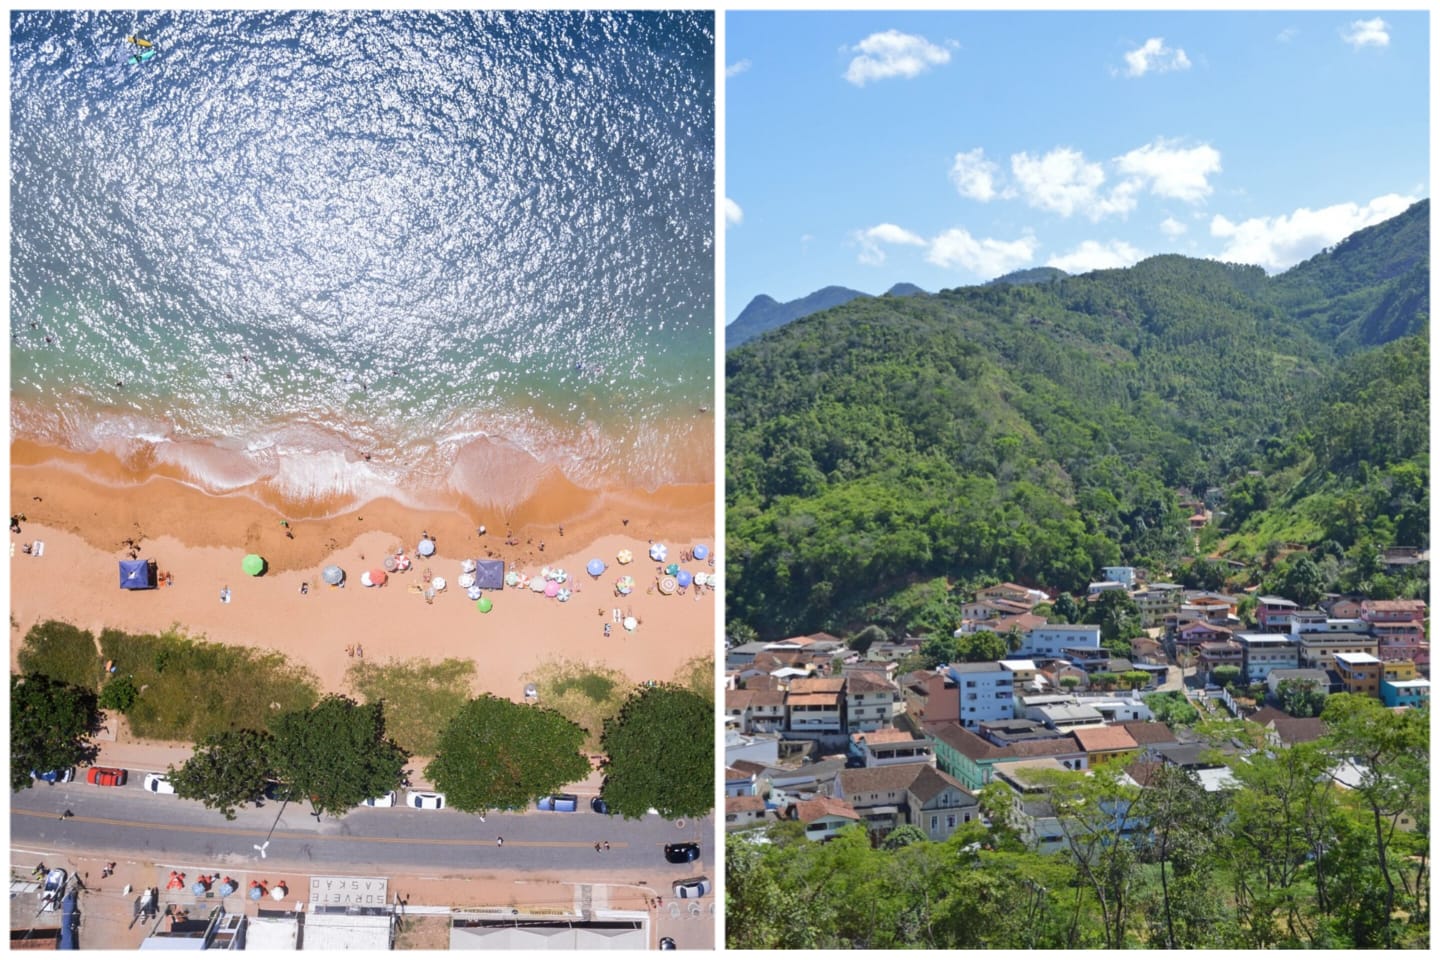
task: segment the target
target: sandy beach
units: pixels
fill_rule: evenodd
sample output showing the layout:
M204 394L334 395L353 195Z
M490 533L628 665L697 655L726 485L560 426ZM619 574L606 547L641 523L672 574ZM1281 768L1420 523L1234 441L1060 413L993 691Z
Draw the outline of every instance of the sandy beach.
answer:
M228 644L278 650L315 673L323 690L350 693L343 677L354 662L346 648L359 645L366 660L467 658L477 662L475 689L519 700L525 675L543 663L563 658L605 663L637 681L669 679L687 660L713 652L720 593L706 590L665 597L653 588L657 565L646 556L650 541L667 543L673 560L697 542L714 547L714 486L706 483L653 490L584 491L555 474L546 476L528 500L504 511L461 503L452 511L415 511L387 499L336 512L329 503L271 505L242 495L214 496L154 470L152 464L124 462L108 454L81 454L17 440L11 447L11 513L25 515L20 535L11 534L12 672L20 639L38 621L57 618L98 633L104 627L147 633L177 624L189 634ZM498 558L528 575L557 565L571 573L572 599L566 604L526 590L491 591L493 610L482 614L455 584L463 558ZM173 577L173 585L149 591L119 590L117 561L129 556L131 544ZM380 588L363 588L359 577L397 547L407 550L416 564ZM426 567L451 584L430 603L413 589ZM269 567L260 578L244 575L240 557L251 552L263 555ZM348 571L347 587L328 588L319 571L332 562ZM412 553L423 532L436 541L436 555L423 561ZM628 572L638 584L628 597L614 596L614 581ZM598 580L586 575L585 564L597 556L609 565ZM615 609L640 621L632 633L612 621ZM44 540L44 557L26 556L21 544ZM615 562L619 550L630 549L637 560L623 568ZM222 604L220 590L229 586L231 600ZM688 569L712 571L707 564L695 562Z

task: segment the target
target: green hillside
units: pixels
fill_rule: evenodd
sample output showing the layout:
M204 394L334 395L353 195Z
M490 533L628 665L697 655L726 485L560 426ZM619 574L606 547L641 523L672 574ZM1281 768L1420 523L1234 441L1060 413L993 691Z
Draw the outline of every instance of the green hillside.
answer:
M1155 257L1129 268L1029 284L961 288L922 298L868 298L792 322L727 354L727 515L731 620L766 637L819 629L843 630L871 620L902 628L906 588L936 579L952 585L999 577L1064 590L1081 589L1101 565L1124 561L1168 571L1195 549L1176 490L1265 486L1264 501L1233 521L1259 523L1270 508L1298 509L1300 491L1334 497L1369 481L1350 468L1364 458L1368 477L1425 449L1424 351L1411 343L1381 354L1364 345L1351 352L1336 331L1339 303L1390 303L1386 330L1425 331L1429 297L1389 298L1380 290L1428 269L1428 202L1355 238L1275 279L1254 268L1172 256ZM1356 279L1365 263L1386 265L1374 285ZM1380 367L1387 386L1359 384ZM1341 418L1327 430L1315 420L1324 411ZM1372 430L1366 425L1372 413L1391 422ZM1306 539L1335 531L1317 526Z

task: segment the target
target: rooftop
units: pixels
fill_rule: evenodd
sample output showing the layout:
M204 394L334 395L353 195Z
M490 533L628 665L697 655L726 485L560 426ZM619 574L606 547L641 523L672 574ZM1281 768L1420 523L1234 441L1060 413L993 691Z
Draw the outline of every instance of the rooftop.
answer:
M1120 726L1078 728L1072 731L1074 738L1087 753L1102 752L1115 752L1138 749L1138 744L1126 729Z

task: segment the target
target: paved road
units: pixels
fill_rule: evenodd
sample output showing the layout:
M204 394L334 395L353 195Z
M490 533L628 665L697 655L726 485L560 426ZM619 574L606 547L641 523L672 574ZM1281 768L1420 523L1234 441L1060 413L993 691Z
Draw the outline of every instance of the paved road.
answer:
M713 817L677 824L653 815L638 821L588 812L501 814L479 817L450 810L358 809L342 818L316 821L305 804L268 803L263 808L242 808L233 822L193 801L147 793L132 770L132 782L123 788L100 788L81 782L38 786L11 795L11 842L47 845L58 849L114 851L155 861L213 866L261 862L256 847L269 838L266 854L268 861L347 872L400 869L443 872L468 870L621 871L666 890L671 879L708 873L715 856ZM684 841L701 843L702 860L679 866L664 861L663 844ZM595 852L596 841L610 843L609 851ZM68 808L75 816L62 821L59 815Z

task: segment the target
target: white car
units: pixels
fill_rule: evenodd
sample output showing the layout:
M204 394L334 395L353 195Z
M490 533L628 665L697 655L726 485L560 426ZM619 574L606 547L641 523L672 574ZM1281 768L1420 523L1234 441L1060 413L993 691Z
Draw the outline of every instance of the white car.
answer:
M164 774L156 773L149 773L144 777L143 785L145 790L159 794L176 794L176 789Z
M711 884L707 877L702 876L676 881L672 887L675 897L683 899L698 898L705 896L711 891Z
M434 792L423 792L411 791L407 797L407 805L419 809L433 809L437 810L445 808L445 798L442 793Z
M393 790L381 796L368 799L363 802L363 805L369 807L393 807L396 799L396 794Z

